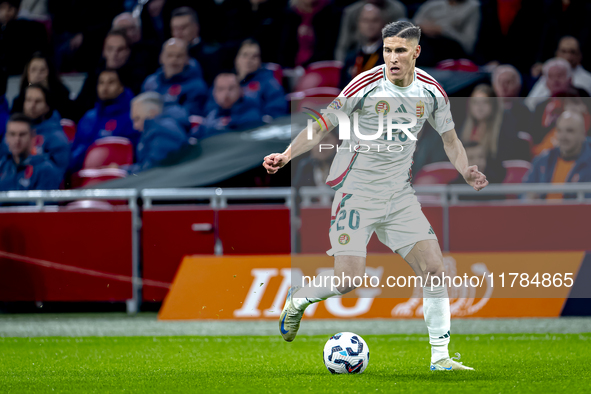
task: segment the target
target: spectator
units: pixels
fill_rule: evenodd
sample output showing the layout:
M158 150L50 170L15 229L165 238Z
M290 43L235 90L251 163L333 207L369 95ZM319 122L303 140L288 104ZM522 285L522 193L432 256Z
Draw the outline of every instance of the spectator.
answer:
M591 124L591 116L589 116L589 109L581 97L577 96L575 91L571 93L563 94L548 99L537 106L533 118L533 126L530 132L533 144L532 151L533 155L536 156L546 149L551 149L557 145L557 140L556 136L557 130L556 123L560 115L565 111L570 111L582 113L585 120L586 130Z
M572 85L576 88L585 90L588 95L591 95L591 74L581 66L582 56L578 40L570 36L566 36L561 39L555 54L556 59L563 59L567 61L571 69L571 75ZM545 73L535 84L527 97L544 98L551 96L550 88L548 86L548 78ZM531 67L534 72L537 66ZM538 63L537 65L543 69L542 65Z
M261 49L258 43L254 40L248 39L243 42L235 59L235 66L238 78L241 87L245 96L252 98L259 102L263 116L269 119L279 117L287 114L287 103L285 99L285 93L282 87L275 78L272 71L266 69L261 67Z
M379 8L371 4L366 4L360 10L357 28L359 39L359 45L347 54L341 74L341 87L343 88L356 76L361 73L369 70L378 65L384 64L383 55L383 43L381 37L381 31L385 24Z
M70 153L70 148L68 140L60 124L61 118L58 112L54 110L50 93L42 84L32 84L27 87L25 91L25 99L23 107L24 115L32 119L32 123L37 136L35 142L34 153L38 155L48 155L62 177L69 163Z
M331 4L329 0L290 0L290 6L284 15L282 38L282 45L279 50L279 63L285 67L304 66L312 62L324 60L333 60L337 41L341 15L338 8Z
M517 159L529 160L529 146L527 142L518 138L518 131L511 119L504 118L503 113L503 104L501 99L497 97L490 86L481 84L476 86L468 102L468 111L466 120L461 134L461 138L464 143L471 141L476 142L482 146L488 159L492 159L500 161L506 160Z
M517 69L511 65L502 65L495 68L492 75L492 85L496 96L502 98L505 112L503 116L512 119L518 132L528 132L531 128L532 114L528 107L524 104L524 100L519 98L522 87L522 81L521 76Z
M25 67L20 82L20 94L13 100L12 113L23 113L24 94L26 87L32 84L39 83L46 87L51 93L54 100L55 108L62 117L71 119L75 114L72 101L70 99L70 92L60 79L55 70L52 63L48 57L38 52L32 55L32 57Z
M33 53L40 51L46 51L49 44L45 27L41 23L27 20L16 20L20 5L20 0L0 0L0 70L4 70L10 75L16 75L20 74L31 57Z
M143 8L140 16L142 32L142 37L146 40L154 42L159 44L164 42L165 38L165 30L163 14L163 10L166 0L149 0L147 4Z
M292 184L297 188L304 186L314 186L331 189L326 183L332 161L337 151L337 147L340 143L336 133L332 132L327 134L321 142L310 151L310 155L300 160L294 173Z
M422 50L421 55L417 60L417 65L432 66L439 61L447 59L455 59L472 56L480 24L480 6L478 0L428 0L418 10L414 18L414 23L420 27L422 32L421 43Z
M231 47L236 43L240 44L246 39L251 38L257 41L261 47L262 61L265 63L269 62L278 63L277 50L281 45L281 33L282 29L281 20L281 16L284 10L287 6L288 0L225 0L220 6L220 12L226 22L224 28L218 33L223 42L229 42Z
M174 104L183 106L190 115L199 115L203 113L203 108L207 94L207 87L201 76L201 71L198 66L189 61L187 45L184 41L176 38L171 38L163 45L160 57L160 62L162 66L157 72L146 79L142 88L142 92L155 91L162 95L165 105Z
M108 69L119 70L120 74L125 86L128 87L135 93L139 92L145 76L135 71L129 63L131 52L131 47L126 34L125 30L113 30L108 33L104 41L103 52L103 58L100 64L94 71L89 73L79 94L76 100L77 114L76 121L89 110L93 108L97 100L97 90L98 76L103 69Z
M378 8L379 16L383 24L396 21L403 18L406 18L407 14L406 7L399 0L359 0L344 9L339 33L338 42L335 53L335 60L346 61L347 55L352 51L356 50L359 45L369 45L365 42L366 34L360 31L360 20L362 11L370 4Z
M157 49L159 45L156 41L142 40L141 22L138 18L134 18L131 13L127 12L118 15L113 19L112 30L119 30L125 32L130 46L130 57L128 61L131 69L135 72L143 76L142 83L146 76L156 71L158 67L158 53Z
M79 170L82 166L88 149L94 141L104 137L113 136L124 137L130 140L134 147L138 144L139 134L134 130L130 116L130 104L134 94L129 89L124 87L116 70L107 69L100 73L97 88L98 100L94 108L86 113L79 122L72 148L72 157L69 168L73 172Z
M578 182L591 182L591 141L586 136L585 120L581 113L574 111L565 111L559 117L557 123L557 138L558 146L543 152L533 160L532 167L524 178L524 183L555 183ZM552 193L538 197L549 199L574 198L574 195L563 195L559 193ZM587 199L591 194L586 194Z
M164 107L164 103L161 96L155 92L146 92L138 96L132 100L131 109L131 115L134 129L138 131L141 136L136 151L136 163L127 170L133 174L150 169L156 166L169 155L180 150L187 141L187 136L185 131L172 116L167 113L174 108L174 106Z
M58 189L63 177L46 155L34 155L34 145L35 133L30 119L22 114L13 114L6 125L7 129L5 140L6 148L0 151L0 191L23 190L43 190Z
M262 124L262 116L258 104L254 99L243 96L236 74L228 73L221 73L216 78L214 82L213 95L207 106L207 114L203 120L201 125L192 133L191 138L202 139L227 132L242 130L259 126Z
M210 86L220 67L219 47L206 44L200 36L200 26L198 21L196 12L190 7L181 7L172 11L171 23L171 31L172 37L182 40L189 44L189 56L197 61L200 67L203 71L203 77Z

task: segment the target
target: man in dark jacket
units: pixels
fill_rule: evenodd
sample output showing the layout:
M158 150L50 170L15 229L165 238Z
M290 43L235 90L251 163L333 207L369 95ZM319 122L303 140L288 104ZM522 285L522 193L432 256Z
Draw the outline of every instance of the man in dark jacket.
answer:
M161 96L155 92L146 92L138 96L132 100L131 111L131 116L135 130L142 133L136 151L136 163L128 168L129 173L133 174L150 169L156 166L169 155L180 150L187 141L187 136L185 131L175 118L175 106L169 106L165 107Z
M25 66L30 59L33 53L40 51L46 51L49 44L45 28L41 23L33 21L17 19L17 15L20 7L21 0L0 0L0 69L6 70L9 75L14 75L21 74Z
M533 160L532 167L524 178L524 183L556 183L579 182L591 182L591 140L587 139L584 118L581 113L572 111L564 111L558 119L556 135L558 146L543 152ZM563 195L559 193L542 194L542 198L551 199L574 198L574 195ZM591 193L587 193L586 198L591 197Z
M241 90L236 74L230 73L221 73L216 78L214 84L213 94L208 103L206 112L208 113L203 119L200 125L192 132L191 137L198 140L231 131L237 131L257 127L263 124L262 119L262 115L257 101L251 98L243 96Z
M70 164L71 171L76 171L81 168L88 149L96 139L112 136L124 137L130 140L135 147L139 139L139 133L133 129L130 114L130 104L134 94L129 89L124 87L116 70L104 70L99 76L97 90L98 100L94 108L86 113L79 122L72 148L72 158Z
M32 155L34 145L35 133L31 126L31 120L22 114L13 114L7 124L7 130L5 139L6 149L1 150L0 159L0 191L23 190L41 190L58 189L62 176L46 155Z
M244 96L252 98L259 102L263 116L270 118L264 120L269 121L273 118L283 116L287 114L287 103L285 99L285 93L282 87L275 78L272 71L266 69L261 67L261 50L259 45L255 40L247 39L242 43L235 60L235 66Z
M162 95L165 105L174 104L183 106L191 115L198 115L202 114L205 101L207 97L208 88L203 79L201 70L198 65L194 61L190 61L187 50L187 45L182 39L170 38L163 46L160 58L160 62L162 66L156 73L146 78L142 88L142 92L156 92Z
M27 87L25 91L24 114L32 119L33 127L35 129L36 135L34 150L34 154L39 155L47 154L50 159L60 172L62 177L69 165L70 151L70 147L69 142L60 124L61 118L58 112L53 109L52 101L49 91L43 86L39 84L32 84Z

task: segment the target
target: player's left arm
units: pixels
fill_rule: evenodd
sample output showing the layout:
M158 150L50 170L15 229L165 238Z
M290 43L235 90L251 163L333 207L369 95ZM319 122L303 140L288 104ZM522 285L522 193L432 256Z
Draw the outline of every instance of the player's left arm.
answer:
M477 191L478 191L489 185L485 175L479 171L476 165L469 166L467 156L463 145L457 136L455 129L442 133L442 137L445 151L450 161L462 176L464 177L465 181Z

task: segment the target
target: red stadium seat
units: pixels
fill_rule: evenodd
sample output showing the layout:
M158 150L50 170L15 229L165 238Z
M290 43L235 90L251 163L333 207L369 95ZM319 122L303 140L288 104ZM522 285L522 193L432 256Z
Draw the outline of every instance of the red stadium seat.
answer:
M279 83L279 84L283 86L283 70L281 66L279 64L275 63L264 63L263 67L273 72L275 78Z
M456 60L452 59L448 59L442 61L437 64L436 69L441 70L459 71L470 72L478 72L479 70L478 66L470 60L466 59L458 59Z
M448 184L456 179L459 175L459 174L451 162L436 162L424 166L417 174L412 183L416 185L444 184Z
M133 147L131 143L127 138L119 137L106 137L95 141L87 151L83 166L83 169L94 169L108 166L113 163L120 165L128 165L133 163Z
M502 162L503 167L506 169L506 175L502 183L521 183L524 176L531 168L531 163L524 160L507 160Z
M68 138L68 139L71 143L74 140L75 136L77 130L75 122L69 119L61 119L60 124L62 127L64 132Z
M332 87L337 88L340 83L340 78L341 70L343 66L342 62L336 61L323 61L312 63L307 67L304 75L298 81L295 88L296 92L318 87Z
M305 107L318 108L326 108L340 93L339 88L323 87L313 88L302 91L291 93L286 96L287 101L294 103L296 111L299 112Z
M104 168L100 169L83 169L72 175L72 179L71 182L72 188L86 187L98 184L106 181L123 178L127 177L127 172L121 169L117 168Z

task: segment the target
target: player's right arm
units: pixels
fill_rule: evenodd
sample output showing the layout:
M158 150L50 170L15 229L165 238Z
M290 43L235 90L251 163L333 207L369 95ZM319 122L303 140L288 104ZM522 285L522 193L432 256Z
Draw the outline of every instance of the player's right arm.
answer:
M294 158L299 156L309 151L324 139L325 136L335 127L327 117L323 117L328 128L319 126L319 122L315 122L312 127L312 139L307 139L307 128L301 131L283 153L272 153L264 158L263 165L269 174L274 174L281 168Z

